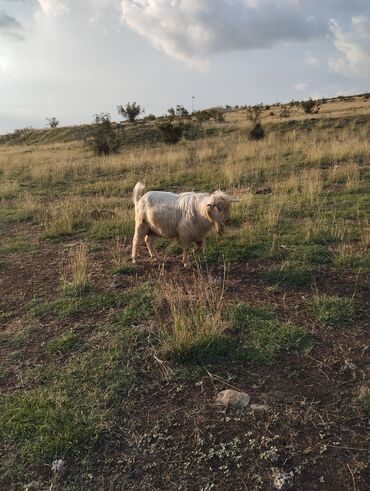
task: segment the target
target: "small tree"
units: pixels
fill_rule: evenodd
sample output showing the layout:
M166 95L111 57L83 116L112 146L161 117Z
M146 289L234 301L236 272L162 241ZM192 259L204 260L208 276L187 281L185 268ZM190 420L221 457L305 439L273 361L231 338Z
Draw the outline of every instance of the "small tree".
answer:
M122 145L122 140L119 134L114 129L111 121L111 117L109 113L101 113L95 115L94 121L92 125L91 135L86 140L87 145L98 155L106 155L118 153Z
M264 138L265 136L265 131L261 123L262 122L258 122L256 123L255 123L250 131L249 136L251 140L260 140Z
M172 107L170 107L167 112L168 114L168 116L171 122L176 116L176 112L174 108Z
M309 100L300 102L303 109L306 114L316 114L319 112L321 105L322 104L318 101L315 101L311 98L309 98Z
M255 140L259 140L264 138L265 132L261 122L261 115L263 110L263 106L259 105L255 105L257 106L252 106L247 109L247 118L251 121L253 125L249 133L250 139Z
M60 122L54 117L50 117L45 119L47 120L49 126L52 128L56 128L59 124Z
M175 144L179 142L183 135L185 130L185 127L183 123L180 123L176 125L171 121L169 123L168 121L160 124L158 127L162 135L162 141L167 144Z
M175 112L177 117L184 118L188 117L189 115L189 113L185 107L181 105L177 105L176 107L176 111Z
M248 120L255 124L260 121L263 108L261 105L257 105L253 106L249 106L247 109L247 111L246 115Z
M119 105L117 107L118 114L122 116L123 118L128 119L130 123L135 123L136 119L140 114L144 113L144 109L139 105L135 102L131 103L127 103L125 106Z

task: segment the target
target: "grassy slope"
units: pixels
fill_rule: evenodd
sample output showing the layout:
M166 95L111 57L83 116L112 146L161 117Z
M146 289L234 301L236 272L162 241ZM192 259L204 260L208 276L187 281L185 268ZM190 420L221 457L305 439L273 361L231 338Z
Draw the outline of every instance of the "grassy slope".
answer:
M301 489L345 488L353 478L360 490L366 481L366 412L368 403L365 353L369 335L366 326L369 261L369 102L359 99L328 102L314 118L295 112L288 121L268 112L263 116L268 135L263 142L249 142L243 112L228 112L227 123L196 127L192 139L169 148L158 143L154 125L126 127L127 146L119 156L96 158L78 140L81 128L33 131L3 139L8 144L0 147L1 297L0 309L1 385L0 419L1 487L16 489L32 482L33 490L53 486L63 489L174 489L235 489L248 483L250 489L271 489L271 466L295 472L295 484ZM212 190L219 186L242 197L242 202L234 207L232 224L225 238L210 237L197 269L184 273L177 257L177 246L162 240L157 245L162 257L168 256L163 272L145 258L137 270L127 264L133 226L130 193L135 182L144 177L149 188ZM232 386L251 393L252 401L267 405L266 412L241 415L216 409L212 403L218 390ZM66 473L60 477L51 475L51 461L57 458L66 460ZM121 271L123 288L111 290L112 272ZM271 194L255 194L261 188L271 188ZM230 266L224 280L224 261ZM81 241L88 247L75 249Z

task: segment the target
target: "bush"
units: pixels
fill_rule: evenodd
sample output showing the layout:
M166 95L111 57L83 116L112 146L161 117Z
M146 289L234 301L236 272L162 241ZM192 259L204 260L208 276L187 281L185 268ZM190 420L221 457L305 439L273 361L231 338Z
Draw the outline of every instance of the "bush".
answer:
M264 138L265 136L265 131L261 123L260 122L256 122L253 126L249 133L249 136L251 140L260 140Z
M176 125L171 122L164 122L159 125L159 129L162 135L162 141L167 144L175 144L179 142L183 135L185 130L185 126L181 123Z
M131 103L127 103L126 106L118 105L117 108L118 114L119 114L126 119L128 119L130 123L134 123L135 122L137 117L142 113L144 113L144 109L139 105L135 102Z
M300 102L303 109L306 114L316 114L319 112L321 105L321 103L317 101L315 101L311 98L309 98L309 100Z
M86 142L90 149L94 151L98 155L109 155L118 153L122 145L121 137L117 134L113 127L109 113L96 114L92 127L91 136L86 141Z

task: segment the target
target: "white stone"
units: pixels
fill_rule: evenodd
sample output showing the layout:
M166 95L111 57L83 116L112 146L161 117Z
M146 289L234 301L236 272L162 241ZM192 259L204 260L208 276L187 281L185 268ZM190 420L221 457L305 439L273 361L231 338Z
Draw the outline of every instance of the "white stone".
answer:
M246 393L230 389L221 391L217 394L216 401L217 404L227 407L229 406L233 407L237 409L245 409L248 407L250 400L250 396Z

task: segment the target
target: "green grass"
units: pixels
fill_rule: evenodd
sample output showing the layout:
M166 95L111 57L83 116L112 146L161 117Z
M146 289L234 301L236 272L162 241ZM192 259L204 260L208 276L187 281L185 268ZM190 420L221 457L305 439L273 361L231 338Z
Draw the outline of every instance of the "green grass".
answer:
M21 252L27 252L35 249L34 245L20 238L15 238L11 240L10 240L8 244L0 248L0 254L5 254Z
M34 299L29 306L31 314L37 317L54 316L61 320L68 319L78 315L92 313L113 308L123 310L115 316L117 322L126 325L130 321L146 315L150 312L151 305L150 301L151 295L150 285L145 284L131 290L123 292L110 292L106 293L86 292L82 296L67 295L49 302L45 302L41 299Z
M311 336L308 332L301 328L292 324L281 322L273 316L271 309L259 309L243 303L240 303L228 310L227 315L231 322L234 329L238 331L240 345L239 350L239 357L245 360L259 362L267 361L271 360L280 354L291 350L302 349L309 349L312 345L312 340Z
M95 451L98 442L102 443L117 422L122 425L120 403L135 379L129 360L134 359L138 335L132 331L119 330L105 337L96 349L72 358L63 371L46 368L48 376L44 377L38 374L36 385L2 397L0 401L0 436L7 449L6 456L3 454L0 466L0 482L5 488L26 474L31 481L33 475L45 472L45 466L49 466L54 458L64 458L78 475L79 464Z
M361 274L366 274L370 273L370 253L365 253L364 255L356 254L352 254L344 256L340 256L335 259L334 266L338 269L348 273L355 273L359 272Z
M194 332L193 336L174 342L165 338L162 342L162 349L168 358L179 363L214 363L222 358L232 360L241 360L255 362L264 362L272 360L284 352L299 349L309 348L313 345L311 335L303 329L292 324L280 322L274 315L273 311L269 308L259 309L243 303L228 306L225 310L225 321L229 323L229 329L223 332L214 331L203 333Z
M293 261L299 262L304 265L308 267L313 266L317 266L328 265L332 263L333 259L332 254L327 246L323 245L311 244L300 244L295 246L291 253L290 252L289 258Z
M58 337L53 339L47 343L45 349L47 353L54 354L64 354L73 351L78 348L81 341L79 335L73 332L68 332Z
M312 279L313 275L312 270L305 265L290 263L286 263L278 267L273 268L267 271L262 274L263 279L269 283L278 284L290 288L295 288L304 287L310 283Z
M354 320L356 316L356 306L353 298L349 298L336 296L322 295L316 295L310 306L312 313L319 324L325 327L339 327L348 324Z
M163 341L162 350L167 358L178 363L188 364L207 363L213 363L223 358L233 359L238 349L238 344L235 340L228 336L220 333L199 333L188 339L174 343Z

